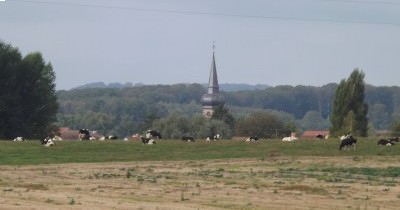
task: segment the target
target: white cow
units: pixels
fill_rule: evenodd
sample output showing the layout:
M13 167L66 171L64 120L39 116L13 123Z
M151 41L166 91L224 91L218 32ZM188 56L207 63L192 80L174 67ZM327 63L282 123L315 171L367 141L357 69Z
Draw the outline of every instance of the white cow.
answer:
M13 139L14 142L18 142L16 141L20 142L18 141L23 141L27 140L22 137L17 137Z
M298 140L297 136L296 138L296 134L297 133L293 132L292 131L291 136L282 138L282 141L286 141L290 142Z
M54 141L62 141L63 139L59 136L55 136L51 139Z
M297 138L295 137L293 137L289 136L291 137L286 137L282 138L282 141L286 141L289 142L297 140Z

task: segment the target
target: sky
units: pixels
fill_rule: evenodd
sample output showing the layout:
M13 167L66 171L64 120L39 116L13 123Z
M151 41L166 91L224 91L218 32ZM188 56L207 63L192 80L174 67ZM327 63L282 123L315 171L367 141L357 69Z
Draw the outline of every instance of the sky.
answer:
M96 82L115 83L173 84L182 83L208 83L214 44L219 83L236 83L278 85L301 85L320 86L330 83L338 83L343 79L348 78L354 69L358 68L365 73L365 83L377 86L400 86L400 1L393 0L185 0L0 0L0 40L18 48L23 55L32 52L41 52L45 60L51 63L56 74L56 90L67 90L84 84Z

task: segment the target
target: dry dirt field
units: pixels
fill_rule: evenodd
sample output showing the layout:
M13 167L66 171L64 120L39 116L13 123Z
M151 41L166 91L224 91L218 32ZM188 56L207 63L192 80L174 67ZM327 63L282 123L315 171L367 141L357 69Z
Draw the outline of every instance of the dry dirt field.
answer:
M297 209L306 210L313 209L318 210L369 209L373 210L400 209L400 176L384 177L367 174L346 172L346 168L371 168L381 170L399 166L400 157L380 157L271 157L264 159L240 159L193 161L125 162L23 166L0 166L0 209L148 209L154 210L171 209L269 209L276 210Z

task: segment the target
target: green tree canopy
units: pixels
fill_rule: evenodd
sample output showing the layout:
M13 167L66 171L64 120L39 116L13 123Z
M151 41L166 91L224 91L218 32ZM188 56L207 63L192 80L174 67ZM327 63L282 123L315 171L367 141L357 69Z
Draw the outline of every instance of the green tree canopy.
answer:
M254 112L248 117L237 120L236 125L235 134L238 136L247 136L256 135L262 138L273 138L285 136L290 134L295 129L292 122L287 123L285 124L274 115L268 112Z
M354 135L367 136L368 124L367 113L368 115L368 105L364 100L365 96L364 89L365 91L364 76L365 76L363 72L357 69L355 69L347 80L342 80L337 88L333 102L333 106L331 116L331 121L332 125L330 130L332 135L336 136L341 135L345 133L353 133Z
M235 124L235 120L231 113L230 115L229 109L224 105L226 104L222 104L216 107L212 116L212 119L219 120L223 121L224 122L229 125L230 128L233 129Z
M231 129L228 124L220 120L212 119L208 119L204 118L201 114L195 115L191 117L184 116L181 112L174 112L163 118L154 121L153 128L161 132L164 139L178 139L185 135L191 136L197 139L204 139L210 135L221 134L222 138L227 139L231 138L233 134Z
M53 124L56 120L56 115L58 107L57 103L57 99L55 95L55 76L51 63L46 63L40 53L31 53L22 58L17 48L12 47L11 45L0 42L0 138L10 139L20 135L26 138L41 138L49 134L54 128Z

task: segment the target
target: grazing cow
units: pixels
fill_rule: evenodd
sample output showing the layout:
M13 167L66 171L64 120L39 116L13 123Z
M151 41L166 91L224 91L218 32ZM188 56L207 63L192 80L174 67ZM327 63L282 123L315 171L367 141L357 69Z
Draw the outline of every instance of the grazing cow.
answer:
M320 139L325 139L325 136L321 134L319 134L315 136L317 137L315 138Z
M190 142L194 142L195 141L193 137L189 136L182 136L181 140L183 141Z
M17 137L12 140L15 142L16 142L19 141L17 142L21 141L25 141L26 139L22 137Z
M357 139L350 135L348 135L345 139L341 140L341 143L339 147L339 150L342 150L346 148L353 147L353 150L356 150L356 147Z
M258 136L251 136L245 140L247 141L245 142L253 142L258 141Z
M53 140L51 139L53 138L47 137L41 140L41 145L43 145L47 147L55 146L55 144Z
M156 144L156 141L151 138L143 137L141 136L142 143L145 144Z
M152 137L159 139L163 138L162 137L160 133L161 132L159 132L155 130L147 130L146 133L146 138L154 138Z
M80 129L79 132L79 139L82 140L90 140L90 133L88 129Z

